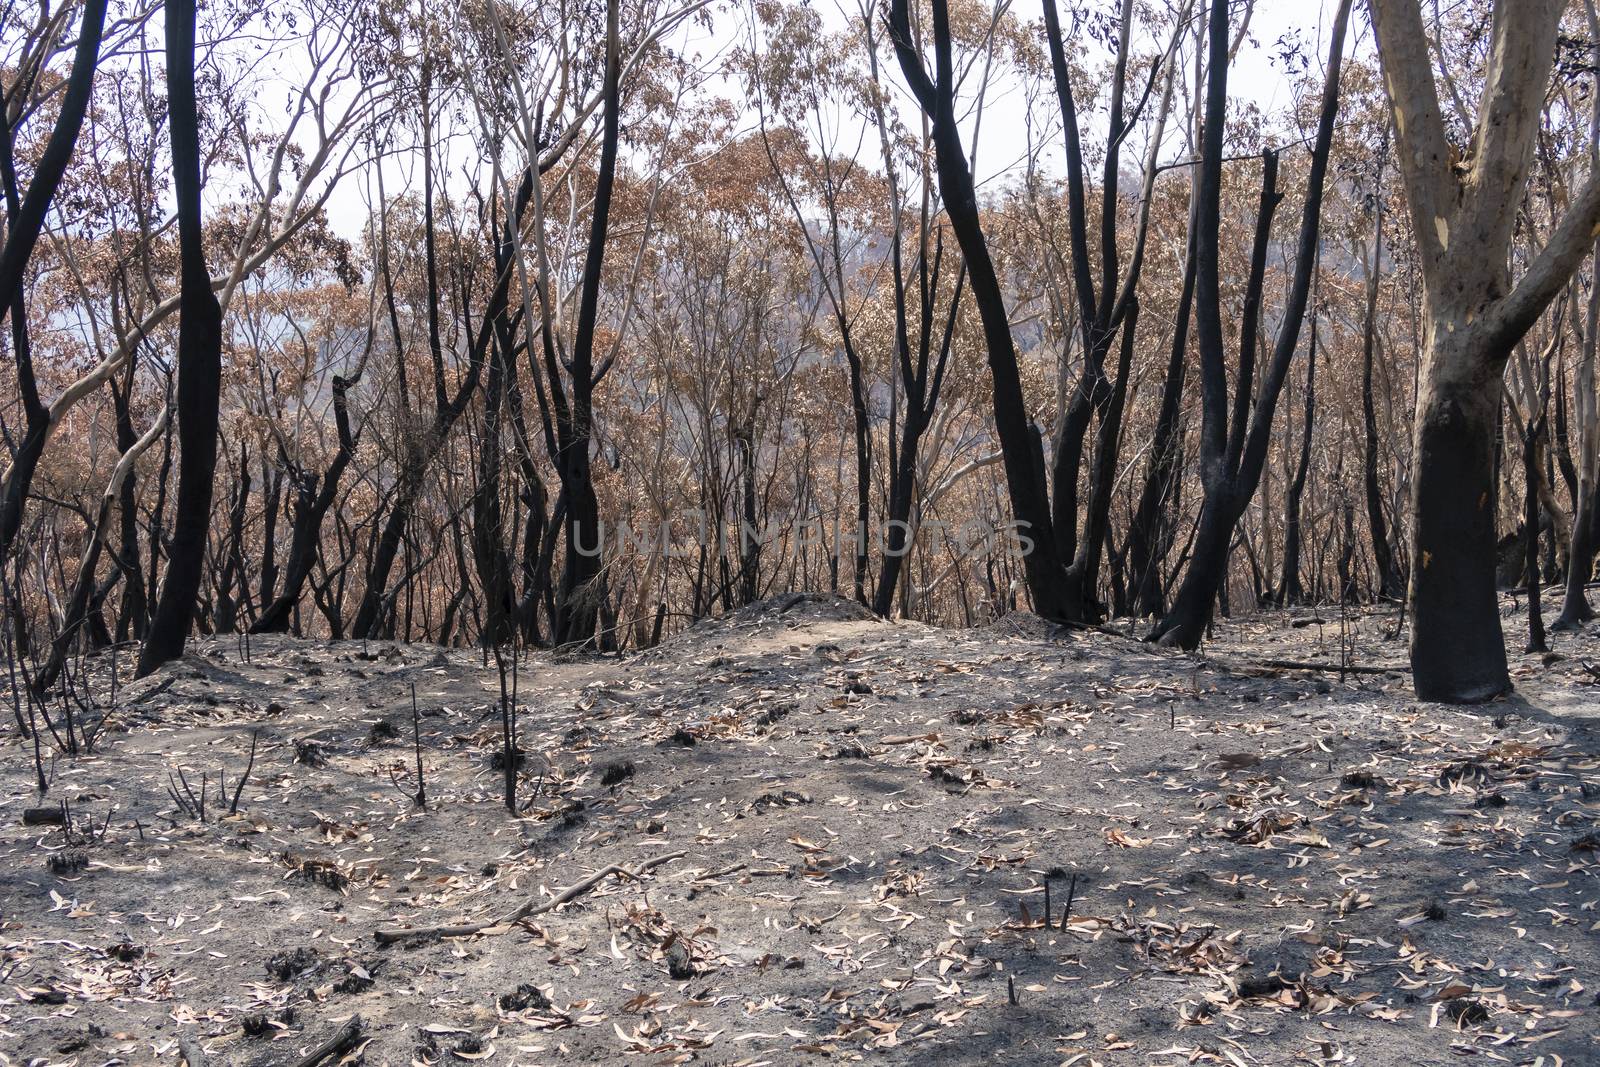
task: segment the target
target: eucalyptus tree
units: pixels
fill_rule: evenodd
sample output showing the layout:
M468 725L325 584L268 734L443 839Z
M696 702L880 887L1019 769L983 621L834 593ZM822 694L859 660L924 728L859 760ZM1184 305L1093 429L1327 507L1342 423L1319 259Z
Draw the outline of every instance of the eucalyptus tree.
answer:
M83 6L71 67L60 94L56 119L41 156L33 162L32 177L25 191L20 188L16 155L19 129L40 112L46 100L57 95L48 68L64 38L73 7L64 4L53 14L41 3L35 23L22 32L20 46L10 65L16 73L0 93L0 176L6 204L5 241L0 247L0 322L10 316L12 353L24 420L23 437L0 480L0 562L5 559L20 527L32 477L57 414L40 398L28 330L25 276L58 187L70 163L91 98L107 10L107 0L90 0Z
M1046 1L1046 24L1066 138L1074 284L1087 355L1083 374L1063 419L1054 468L1047 468L1041 433L1029 415L1004 292L986 236L956 108L960 74L954 57L949 4L944 0L932 0L928 33L935 63L930 74L908 2L896 0L889 6L888 33L909 89L928 119L944 209L965 261L971 292L980 314L992 382L993 412L1014 519L1022 535L1023 565L1035 610L1047 618L1078 621L1099 613L1091 601L1109 508L1120 407L1104 375L1104 358L1135 306L1137 278L1149 215L1142 211L1128 274L1119 280L1120 263L1116 243L1118 152L1164 66L1156 63L1138 105L1125 116L1123 99L1133 8L1124 2L1112 96L1106 171L1102 191L1102 262L1099 288L1091 276L1085 215L1085 193L1076 105L1054 4ZM1077 499L1084 434L1097 411L1103 426L1091 487L1090 523L1081 542L1077 539ZM1145 203L1156 173L1157 132L1145 170ZM1132 358L1132 336L1126 331L1122 362ZM1169 48L1166 87L1171 87Z
M201 154L195 80L195 0L166 0L166 70L174 188L179 224L180 266L179 328L175 408L179 435L179 483L169 561L152 622L141 651L137 671L140 676L181 655L194 614L202 576L214 485L219 432L222 361L222 308L211 286L203 240L201 208Z
M1196 286L1195 313L1202 410L1200 477L1204 498L1188 568L1168 612L1148 638L1188 649L1197 648L1209 624L1224 580L1236 528L1258 487L1267 456L1275 408L1299 341L1317 261L1323 196L1339 103L1339 78L1351 0L1341 2L1334 17L1315 136L1311 151L1293 271L1275 339L1258 385L1255 381L1265 268L1271 240L1272 217L1283 196L1276 187L1280 153L1270 148L1262 152L1262 184L1238 337L1238 355L1231 398L1221 306L1220 222L1230 40L1229 4L1214 0L1207 25L1209 54L1195 221Z
M1511 207L1522 199L1555 54L1558 26L1566 5L1560 0L1495 0L1490 11L1489 59L1471 130L1471 143L1462 151L1448 138L1419 0L1369 0L1423 280L1423 349L1413 447L1415 470L1411 503L1410 655L1415 692L1421 698L1462 704L1492 699L1511 687L1495 586L1495 465L1502 376L1511 351L1560 293L1591 249L1600 215L1600 175L1592 172L1550 231L1545 245L1513 279L1509 262L1517 214Z

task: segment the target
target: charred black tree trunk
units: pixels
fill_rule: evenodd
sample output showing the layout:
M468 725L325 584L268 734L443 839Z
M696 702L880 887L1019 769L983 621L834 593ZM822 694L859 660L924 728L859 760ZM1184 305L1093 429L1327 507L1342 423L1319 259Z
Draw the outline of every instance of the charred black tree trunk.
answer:
M137 472L131 469L118 489L119 547L114 554L114 562L123 575L123 596L121 616L118 627L117 640L124 640L129 636L142 641L146 632L148 620L148 598L143 572L139 565L140 557L137 500ZM132 421L130 403L136 361L130 360L123 383L112 382L111 386L119 450L125 453L132 449L137 439Z
M1253 378L1262 289L1273 214L1282 198L1276 187L1277 152L1264 151L1262 185L1240 330L1239 361L1231 432L1219 304L1218 236L1221 140L1218 136L1214 187L1207 172L1202 172L1198 288L1203 411L1201 477L1204 499L1188 566L1171 608L1147 639L1192 650L1198 646L1210 624L1227 571L1235 525L1256 484L1251 478L1248 494L1241 491L1244 479L1240 470L1244 429L1241 399L1248 396ZM1217 15L1212 16L1212 88L1225 105L1226 47L1217 51ZM1212 113L1208 110L1206 121L1207 166L1210 160ZM1226 4L1219 1L1214 7L1221 10L1222 40L1227 41Z
M919 256L920 303L916 355L913 362L900 238L897 232L892 249L896 311L896 349L905 399L905 411L899 449L891 448L890 479L886 544L872 606L877 615L888 616L893 608L895 593L912 544L918 456L921 440L932 419L942 387L966 277L965 266L959 270L938 347L937 358L933 359L935 305L943 255L942 235L937 241L931 266Z
M1105 612L1097 597L1098 577L1105 543L1110 532L1110 512L1120 449L1121 433L1139 313L1137 297L1129 300L1122 327L1116 378L1099 416L1084 524L1084 535L1079 543L1077 555L1069 573L1076 585L1076 595L1083 617L1098 620Z
M867 602L866 585L869 562L868 552L870 515L871 439L862 361L850 335L845 332L843 345L848 366L855 439L856 469L856 526L854 539L855 549L853 584L855 600L863 604Z
M1552 450L1555 464L1561 475L1568 497L1568 504L1575 516L1581 504L1578 471L1572 455L1569 421L1564 356L1558 353L1555 381L1557 391L1554 397L1554 429Z
M1301 332L1319 245L1320 209L1339 100L1338 85L1351 0L1343 0L1333 25L1316 138L1311 156L1293 277L1269 365L1258 389L1252 391L1262 286L1273 212L1281 197L1276 188L1277 154L1263 152L1263 184L1240 331L1239 362L1230 412L1220 298L1220 199L1230 33L1227 3L1219 0L1213 4L1209 26L1209 69L1198 195L1197 335L1200 358L1203 421L1201 471L1205 499L1191 562L1170 612L1147 638L1191 650L1200 645L1226 574L1233 529L1256 490L1266 459L1273 415Z
M1363 476L1365 503L1376 571L1378 598L1385 600L1398 599L1405 594L1404 581L1395 562L1383 508L1379 468L1379 444L1375 406L1374 373L1377 326L1376 313L1382 254L1382 199L1380 186L1374 231L1373 262L1368 272L1363 334L1363 362L1362 397L1364 440Z
M419 439L401 441L402 459L394 500L366 567L365 588L351 628L355 636L367 638L382 636L385 618L390 615L389 577L404 541L412 510L434 452L441 448L481 377L482 352L476 353L470 375L454 402L446 395L440 325L440 291L437 262L431 124L433 120L429 100L430 70L424 62L420 97L423 134L423 208L428 339L433 370L434 414L427 432ZM395 336L397 366L404 366L405 355L393 308L393 280L385 274L385 284ZM409 402L402 391L401 404Z
M567 546L558 599L555 639L561 645L591 646L595 640L599 606L602 599L602 539L598 505L592 475L594 346L600 289L620 135L620 55L617 0L607 4L606 60L602 104L604 114L601 148L571 361L571 408L558 451L557 466L567 504Z
M1165 585L1162 572L1174 536L1170 513L1181 470L1181 411L1187 363L1186 356L1196 277L1195 218L1191 207L1190 232L1182 286L1163 389L1162 400L1152 438L1151 453L1138 504L1128 533L1129 587L1133 613L1140 617L1159 615L1165 611Z
M472 500L472 543L474 560L484 595L485 611L481 640L485 647L498 647L511 637L516 612L510 553L507 545L502 498L503 417L506 406L508 368L513 365L514 357L509 318L503 314L490 347L490 359L484 397L484 427L478 451L478 482Z
M1492 699L1511 688L1495 584L1496 435L1507 358L1592 252L1600 216L1600 179L1591 177L1561 211L1538 254L1527 257L1514 281L1507 271L1534 146L1541 131L1540 110L1557 49L1563 4L1495 1L1489 21L1491 60L1472 135L1472 149L1462 166L1452 166L1425 27L1417 4L1399 0L1370 0L1369 7L1391 112L1424 287L1425 329L1417 386L1410 534L1411 667L1415 694L1425 700L1467 704Z
M91 647L102 647L112 640L100 617L102 603L116 583L131 573L137 581L138 568L115 568L103 584L96 585L95 575L109 536L111 513L132 477L133 467L139 457L165 429L168 414L164 410L158 422L141 438L132 437L130 424L122 453L90 526L89 539L81 557L77 574L64 614L61 629L53 642L46 662L34 674L33 685L36 692L43 693L54 685L62 670L69 652L86 633ZM119 441L125 440L119 430Z
M1591 577L1600 535L1600 509L1597 505L1597 469L1600 465L1600 412L1595 411L1597 403L1595 374L1596 348L1600 338L1600 290L1591 290L1585 317L1580 326L1577 310L1573 309L1573 322L1581 348L1580 361L1575 373L1573 393L1578 415L1578 443L1581 468L1566 459L1562 467L1574 501L1571 537L1562 609L1552 628L1558 631L1578 629L1596 616L1587 598L1585 587ZM1558 403L1558 418L1566 405Z
M229 514L227 539L220 553L223 559L217 581L212 623L213 630L218 633L232 633L238 620L240 603L233 593L235 583L240 586L242 596L248 598L248 586L245 579L242 547L252 479L250 473L247 447L241 446L234 498Z
M1357 591L1354 505L1344 484L1341 470L1337 479L1339 486L1339 508L1341 525L1340 546L1337 567L1339 582L1339 599L1342 604L1349 605L1357 601Z
M40 400L26 331L25 274L57 188L72 157L91 94L108 0L87 0L82 17L74 60L55 124L24 195L19 190L14 157L16 131L10 128L8 117L13 100L25 101L34 89L39 64L32 78L13 78L8 92L0 92L0 176L3 180L8 219L5 243L0 249L0 321L8 314L12 317L13 354L24 421L23 437L0 486L0 561L8 557L19 530L31 483L50 431L50 409Z
M1301 505L1309 471L1312 450L1315 409L1315 378L1318 335L1315 316L1312 318L1303 413L1302 436L1296 470L1287 491L1285 506L1285 531L1283 572L1276 599L1278 606L1303 603L1306 599L1300 575Z
M339 445L337 453L320 479L314 471L291 468L291 479L295 489L290 546L280 593L260 614L251 628L251 633L278 633L287 632L316 559L323 519L335 500L342 475L354 455L355 443L348 416L347 393L356 380L334 375L332 379L333 408Z
M1551 629L1572 631L1596 616L1583 587L1594 577L1595 551L1600 545L1600 507L1595 507L1594 492L1585 498L1579 498L1578 512L1573 515L1573 546L1566 560L1566 588L1562 600L1562 612Z
M725 599L736 595L733 606L742 607L755 602L759 595L759 573L763 546L758 525L757 462L754 437L755 411L751 411L748 417L738 422L732 429L732 443L738 469L739 495L738 545L739 569L735 595L733 587L725 591Z
M200 156L194 74L195 0L169 0L166 12L167 74L174 190L178 207L181 276L176 413L178 422L179 484L167 569L152 624L136 670L141 677L181 655L195 613L202 576L217 457L221 372L221 308L211 286L202 241Z
M1502 694L1509 685L1505 647L1500 626L1495 578L1495 448L1499 391L1486 389L1480 383L1437 381L1420 396L1414 462L1414 556L1411 580L1412 616L1411 658L1416 695L1421 699L1461 703L1480 702ZM1435 345L1449 341L1436 337Z
M263 510L263 537L261 563L254 601L264 609L274 598L278 571L276 539L279 515L282 505L283 475L281 469L271 467L267 458L263 454L262 463L264 491Z
M532 174L524 174L502 230L496 235L495 263L499 269L476 332L470 338L467 372L452 397L445 382L432 169L431 113L427 95L428 75L424 72L422 102L425 143L423 150L425 274L429 347L432 365L434 417L419 440L403 442L404 456L391 510L382 527L367 568L365 588L350 630L357 637L380 637L392 613L393 599L388 589L390 573L406 539L411 514L431 462L470 403L482 379L488 350L507 310L512 271L505 266L532 193ZM383 278L395 342L397 366L405 364L402 340L393 303L393 281L385 268Z
M1036 434L1028 415L1002 290L984 237L972 176L967 163L954 106L955 73L947 0L931 0L936 73L930 78L912 34L907 0L892 0L888 29L904 76L920 107L931 119L939 183L950 224L966 260L971 288L981 319L992 382L994 416L1014 518L1022 538L1023 564L1035 611L1045 618L1065 619L1072 615L1065 568L1057 547L1042 468L1035 445Z
M1051 521L1059 559L1067 565L1065 615L1070 621L1099 621L1106 611L1098 599L1099 571L1111 502L1127 381L1109 382L1104 367L1121 331L1124 353L1130 349L1137 284L1142 268L1154 157L1146 169L1146 214L1142 215L1126 277L1121 278L1117 235L1121 146L1133 117L1124 114L1124 94L1134 7L1126 0L1122 6L1117 57L1109 90L1108 137L1100 188L1100 275L1097 287L1091 271L1082 154L1077 110L1055 0L1045 0L1043 7L1053 78L1062 115L1067 166L1068 216L1074 289L1084 352L1083 366L1058 430L1052 473ZM1100 424L1089 472L1081 540L1079 535L1079 483L1089 425L1097 418ZM1161 67L1158 63L1134 114L1148 101ZM1170 70L1162 107L1170 101Z
M1578 507L1574 515L1572 538L1565 584L1562 611L1552 628L1558 631L1576 629L1596 616L1588 601L1584 588L1592 576L1597 545L1600 541L1597 535L1597 519L1600 519L1600 509L1596 508L1595 494L1591 492L1586 495L1580 494Z
M1544 415L1542 411L1537 416L1530 415L1523 427L1522 437L1523 451L1523 471L1525 479L1524 512L1529 636L1526 651L1532 653L1548 652L1548 648L1541 610L1541 576L1539 554L1540 532L1540 507L1538 491L1541 477L1539 439L1543 431Z

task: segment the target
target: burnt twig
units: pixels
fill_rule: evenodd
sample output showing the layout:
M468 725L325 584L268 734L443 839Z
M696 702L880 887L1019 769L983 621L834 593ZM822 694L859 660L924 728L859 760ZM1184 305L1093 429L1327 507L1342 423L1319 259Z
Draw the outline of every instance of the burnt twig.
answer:
M660 855L644 861L631 870L616 864L609 865L563 891L553 898L537 906L531 898L501 918L475 923L407 929L378 929L376 939L381 944L426 939L470 936L498 927L509 927L527 918L550 911L581 896L612 875L619 875L636 881L653 868L685 855L685 851L679 850Z
M189 817L201 822L206 822L205 807L209 775L202 774L202 789L197 797L187 780L183 768L179 767L177 771L177 778L174 779L172 769L168 770L168 794L181 811Z
M246 770L233 792L229 806L229 814L237 814L239 802L242 792L252 772L260 732L259 728L251 734L251 745Z
M364 1023L360 1015L355 1015L330 1038L314 1048L293 1063L293 1067L312 1067L331 1057L349 1052L361 1039L364 1028Z

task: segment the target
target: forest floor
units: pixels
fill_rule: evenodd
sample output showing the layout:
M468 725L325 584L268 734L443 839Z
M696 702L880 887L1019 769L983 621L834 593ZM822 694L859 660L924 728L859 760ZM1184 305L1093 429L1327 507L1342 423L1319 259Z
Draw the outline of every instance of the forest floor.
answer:
M0 1064L355 1063L1040 1064L1600 1063L1600 691L1600 637L1553 635L1554 657L1514 657L1518 696L1475 709L1417 704L1402 672L1347 674L1263 665L1287 659L1337 663L1343 645L1365 669L1404 663L1392 614L1270 613L1223 623L1201 657L1160 650L1112 633L1067 633L1022 615L970 632L878 621L847 601L784 597L699 625L650 652L619 659L535 656L519 665L522 817L503 808L498 672L472 652L390 644L269 639L206 641L159 675L123 687L96 754L57 761L47 804L68 800L71 829L23 823L35 794L30 747L8 730L0 771ZM420 811L390 779L413 764L411 685L419 702L427 807ZM475 936L380 940L377 931L476 921L491 924ZM203 822L173 799L168 773L179 771L207 799ZM255 735L259 747L235 815L221 795L237 786ZM1523 641L1507 601L1509 640Z

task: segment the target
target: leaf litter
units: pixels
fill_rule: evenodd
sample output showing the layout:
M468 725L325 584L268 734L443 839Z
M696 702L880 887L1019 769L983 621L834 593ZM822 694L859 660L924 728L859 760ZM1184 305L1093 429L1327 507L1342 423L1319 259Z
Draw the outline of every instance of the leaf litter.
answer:
M1580 1064L1600 1060L1596 965L1600 960L1600 755L1581 657L1521 663L1518 699L1466 710L1414 702L1399 672L1296 671L1266 662L1335 662L1337 637L1280 612L1225 623L1203 658L1165 652L1110 633L1069 633L1020 615L974 632L881 621L841 599L786 597L700 624L651 652L620 658L529 657L519 678L519 817L504 811L497 675L475 652L375 643L255 638L247 663L232 641L201 642L186 659L131 687L103 753L57 764L50 799L77 813L66 826L23 821L39 804L20 748L0 772L0 1064L183 1063L186 1049L215 1063L552 1064L576 1061L735 1064L819 1062L1113 1064L1447 1063ZM167 783L228 768L230 791L253 743L259 751L234 813L211 797L203 821ZM1346 635L1363 665L1395 664L1388 619L1368 613ZM428 808L394 786L412 771L410 686L416 686ZM419 935L439 926L475 928L470 936Z

